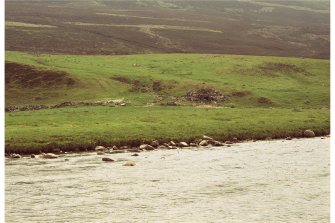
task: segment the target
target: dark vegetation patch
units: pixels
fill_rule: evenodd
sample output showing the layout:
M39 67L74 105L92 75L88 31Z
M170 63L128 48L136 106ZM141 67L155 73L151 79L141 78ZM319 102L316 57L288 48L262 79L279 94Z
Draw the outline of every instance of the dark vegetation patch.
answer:
M132 84L132 86L130 90L128 91L133 92L142 92L142 93L146 92L150 92L152 90L151 85L152 84L143 81L137 80L133 80L131 84Z
M70 77L68 73L61 71L43 70L32 66L11 62L5 62L5 82L6 86L17 85L24 88L45 87L58 87L65 86L70 87L75 85L76 81Z
M150 92L159 92L164 90L173 88L174 84L172 83L170 83L166 84L159 80L148 79L148 80L145 79L141 80L135 79L131 79L127 77L121 76L114 76L110 78L121 83L129 84L131 85L130 92L143 92L141 93Z
M247 91L235 91L231 93L231 96L236 97L243 97L247 96L251 94L251 92Z
M187 92L185 96L186 100L194 102L203 103L219 102L223 102L225 101L227 97L220 92L211 88L207 87L208 88L203 88L192 90L188 92Z
M163 90L164 88L164 87L161 81L157 80L156 80L152 82L152 89L154 92L158 92Z
M266 74L273 74L274 72L291 73L305 73L305 69L302 68L292 64L282 63L275 63L269 62L271 63L266 63L259 66L258 68L263 72Z
M132 80L126 77L122 76L114 76L110 78L112 79L119 82L129 84L133 83L132 82Z
M266 104L269 105L274 103L269 99L265 97L258 97L257 100L258 103L262 104Z
M132 92L153 92L157 93L161 92L165 90L169 90L173 89L176 85L177 83L174 81L164 82L160 80L156 80L150 79L151 80L144 81L136 80L132 81L132 88L129 90Z

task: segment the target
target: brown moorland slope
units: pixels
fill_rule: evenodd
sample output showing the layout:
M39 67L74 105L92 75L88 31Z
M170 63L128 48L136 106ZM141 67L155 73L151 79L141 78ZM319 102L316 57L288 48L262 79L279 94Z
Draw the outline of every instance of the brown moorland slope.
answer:
M101 0L73 1L19 1L7 0L5 4L6 8L6 50L40 53L93 54L107 54L168 53L214 53L287 56L319 58L329 58L330 6L330 1L283 1L279 0L265 1L256 0L234 1L167 1L163 0L141 1L105 1Z

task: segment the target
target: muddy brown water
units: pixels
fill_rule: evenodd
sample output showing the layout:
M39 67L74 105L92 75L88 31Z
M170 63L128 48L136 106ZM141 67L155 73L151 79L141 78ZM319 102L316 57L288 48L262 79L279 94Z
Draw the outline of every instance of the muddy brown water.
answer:
M329 196L330 185L330 139L313 138L315 139L296 139L289 141L278 140L274 141L246 142L227 147L173 150L161 150L140 153L136 158L127 153L107 155L120 161L112 163L101 162L102 157L94 153L72 154L53 160L23 158L17 160L5 159L5 222L139 222L277 222L307 223L312 222L330 222ZM126 160L136 161L136 166L131 167L123 166Z

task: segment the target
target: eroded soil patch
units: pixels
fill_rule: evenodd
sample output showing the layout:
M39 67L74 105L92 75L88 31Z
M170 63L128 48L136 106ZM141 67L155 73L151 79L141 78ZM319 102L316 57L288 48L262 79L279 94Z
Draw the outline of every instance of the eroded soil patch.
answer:
M261 104L265 104L270 105L268 104L273 104L273 102L269 99L265 97L259 97L258 99L257 97L257 102Z
M141 93L148 92L159 92L165 89L171 89L174 85L171 83L163 83L163 81L150 79L146 80L131 79L127 77L121 76L114 76L110 78L121 83L132 85L130 86L132 87L128 90L131 92L143 92Z
M236 97L243 97L247 96L251 94L251 92L247 91L235 91L231 93L231 96Z
M259 68L261 71L272 74L272 73L276 72L293 73L304 73L305 71L306 70L302 68L292 64L282 63L267 63L260 65Z
M188 92L187 92L185 96L186 100L199 103L204 103L219 102L223 102L228 98L222 93L211 88L201 88L199 89L192 90Z
M71 77L70 77L68 73L61 71L45 70L37 68L32 66L11 62L5 62L5 82L6 86L14 85L18 85L23 88L42 87L58 87L65 86L69 87L75 85L76 81Z

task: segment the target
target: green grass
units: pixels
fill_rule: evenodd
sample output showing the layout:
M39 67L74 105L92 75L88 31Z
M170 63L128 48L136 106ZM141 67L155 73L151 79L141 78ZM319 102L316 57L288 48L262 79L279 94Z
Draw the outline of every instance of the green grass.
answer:
M256 138L260 139L269 136L275 138L289 136L301 136L304 129L313 129L318 134L324 134L329 133L329 110L311 109L300 111L294 111L290 109L246 108L241 109L235 108L205 108L183 107L82 107L78 108L72 108L6 113L6 151L35 152L48 148L61 148L66 151L77 147L90 148L100 144L104 145L138 143L155 139L160 139L164 141L171 139L188 141L206 134L221 139L228 139L236 136L240 139Z
M83 107L6 113L6 152L37 152L43 149L58 147L67 150L78 148L91 148L95 145L134 144L155 139L167 140L171 139L188 141L205 134L221 139L228 139L235 136L241 139L270 137L301 136L304 129L312 129L320 135L329 133L330 125L329 109L330 103L330 89L329 60L251 56L180 54L157 54L118 56L35 55L16 52L6 52L6 61L14 62L33 66L37 69L64 71L77 82L72 86L56 85L52 87L38 86L26 87L13 83L6 85L6 105L53 104L66 101L97 101L123 98L127 103L127 107ZM187 91L205 86L213 88L229 96L229 100L220 105L207 108L195 106L181 98ZM143 84L150 87L153 81L160 81L165 88L159 91L136 92L132 90L132 85L111 79L116 76L139 81ZM173 107L159 106L164 101L174 100L180 98L181 106ZM262 104L258 102L259 97L264 97L270 100L273 104ZM235 92L247 92L246 96L233 96Z
M36 55L14 52L6 52L6 60L40 67L68 72L78 83L75 88L25 88L17 87L6 88L6 105L53 104L66 100L75 101L96 101L108 98L114 99L123 98L129 103L136 105L143 105L154 102L156 97L160 96L168 99L175 96L183 96L189 90L203 86L210 86L228 95L236 91L247 91L251 93L246 97L231 97L227 105L232 104L237 107L259 107L260 105L257 101L257 97L267 97L274 103L270 107L289 108L312 108L329 107L330 101L330 78L329 71L330 67L329 60L251 56L215 55L183 54L156 54L121 56L83 56L61 55ZM114 75L149 83L153 80L158 80L167 85L171 85L171 88L160 92L148 92L142 93L130 91L131 86L111 79ZM290 67L279 70L272 64L281 64ZM134 67L135 62L140 66ZM39 95L39 100L34 99Z

